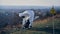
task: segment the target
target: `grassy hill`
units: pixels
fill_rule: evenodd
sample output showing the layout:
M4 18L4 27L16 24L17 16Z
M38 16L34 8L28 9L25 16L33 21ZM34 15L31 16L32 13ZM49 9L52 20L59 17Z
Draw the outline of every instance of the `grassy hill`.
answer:
M59 33L60 29L60 13L59 15L51 16L53 17L48 17L43 19L39 19L35 20L32 28L30 29L21 29L21 24L18 24L12 28L8 25L8 26L3 29L2 33L6 34L4 33L9 34L53 34L53 22L54 24L54 34L59 34L60 32ZM1 34L1 30L0 32Z

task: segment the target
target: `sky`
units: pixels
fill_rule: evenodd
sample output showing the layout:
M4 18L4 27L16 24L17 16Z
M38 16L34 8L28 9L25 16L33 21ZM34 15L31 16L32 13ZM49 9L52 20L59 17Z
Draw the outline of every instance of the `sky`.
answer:
M52 5L56 6L60 6L60 0L0 0L0 6L54 6Z

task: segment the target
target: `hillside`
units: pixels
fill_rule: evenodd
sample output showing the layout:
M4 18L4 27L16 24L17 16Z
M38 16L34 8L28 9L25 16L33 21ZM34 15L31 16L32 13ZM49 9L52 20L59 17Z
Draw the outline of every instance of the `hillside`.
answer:
M54 32L55 34L59 34L60 32L59 33L60 29L60 14L55 16L54 16L43 19L42 20L40 19L34 21L33 28L29 29L25 30L27 29L21 29L21 24L17 24L15 28L15 25L14 28L8 27L10 26L5 27L3 31L4 31L9 34L53 34L53 22L54 24ZM53 20L53 18L54 18L54 19Z

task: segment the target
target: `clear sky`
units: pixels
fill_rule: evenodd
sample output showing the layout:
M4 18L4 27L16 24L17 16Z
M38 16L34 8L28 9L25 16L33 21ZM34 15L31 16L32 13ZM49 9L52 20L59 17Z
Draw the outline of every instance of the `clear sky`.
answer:
M1 5L6 6L52 6L52 5L56 6L60 6L60 0L0 0L0 7Z

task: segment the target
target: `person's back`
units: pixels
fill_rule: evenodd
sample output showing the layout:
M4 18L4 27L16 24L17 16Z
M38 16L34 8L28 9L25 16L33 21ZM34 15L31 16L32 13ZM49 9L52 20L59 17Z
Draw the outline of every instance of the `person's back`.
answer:
M35 20L34 19L34 11L30 10L27 10L22 13L26 14L26 12L29 16L31 21Z

